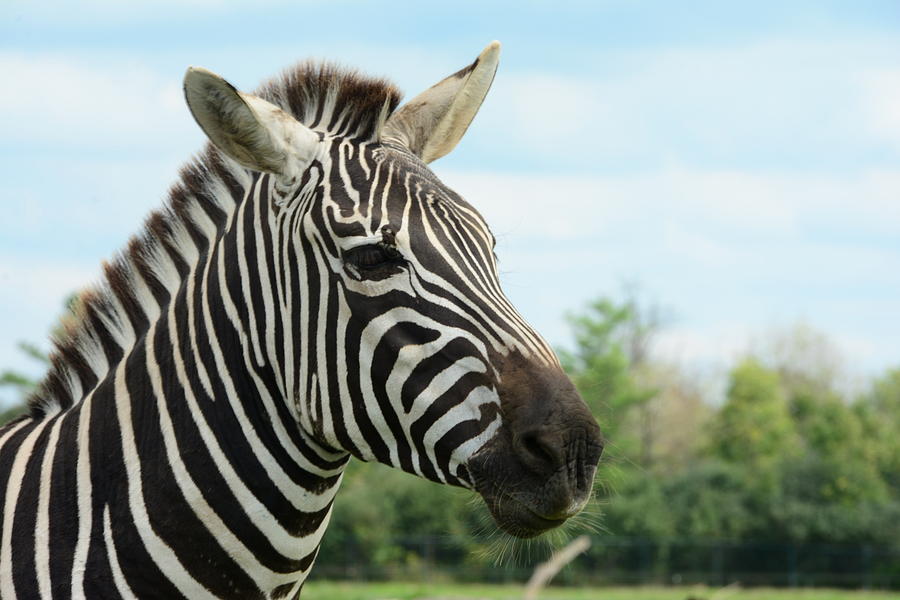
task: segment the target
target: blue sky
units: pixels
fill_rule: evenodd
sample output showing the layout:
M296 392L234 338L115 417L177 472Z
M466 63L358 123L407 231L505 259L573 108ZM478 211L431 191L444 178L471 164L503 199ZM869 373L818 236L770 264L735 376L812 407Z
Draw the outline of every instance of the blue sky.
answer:
M432 165L436 173L481 210L495 230L506 292L538 330L558 346L571 341L563 316L598 295L618 292L623 281L636 282L673 317L659 343L660 354L691 366L720 368L772 329L803 321L827 333L841 351L847 372L870 375L900 362L900 37L900 5L896 2L554 2L436 3L163 1L157 3L92 1L70 4L11 0L0 7L0 173L4 180L0 226L0 366L36 370L14 347L18 339L43 342L65 296L96 278L100 261L111 256L139 226L144 215L160 203L180 164L204 143L181 98L180 80L187 65L207 66L246 90L302 57L327 58L393 79L410 96L470 62L492 38L504 43L500 70L482 111L455 152Z

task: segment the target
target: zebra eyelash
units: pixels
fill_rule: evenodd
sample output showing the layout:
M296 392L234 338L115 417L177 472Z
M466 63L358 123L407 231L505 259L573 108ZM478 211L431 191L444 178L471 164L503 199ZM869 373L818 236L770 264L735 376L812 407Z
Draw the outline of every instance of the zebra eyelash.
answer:
M403 255L396 246L385 241L358 245L342 251L342 258L346 270L357 280L379 281L399 273L407 266L407 262Z
M341 256L346 269L356 280L381 280L398 273L408 263L397 246L396 233L392 227L385 225L380 230L380 235L369 236L357 239L342 250Z
M360 271L378 270L386 266L395 266L405 262L401 253L395 246L391 246L384 243L378 243L359 246L344 252L343 259L345 263L353 266Z

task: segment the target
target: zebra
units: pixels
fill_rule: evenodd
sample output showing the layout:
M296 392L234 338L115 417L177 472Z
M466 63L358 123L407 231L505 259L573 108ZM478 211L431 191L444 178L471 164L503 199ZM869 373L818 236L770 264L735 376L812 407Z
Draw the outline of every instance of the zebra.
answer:
M519 315L500 290L493 235L478 211L440 181L426 165L453 150L472 121L494 79L500 46L494 41L471 63L398 108L400 93L391 83L325 63L303 62L246 95L209 70L188 68L184 81L185 102L210 143L182 169L164 207L149 216L143 229L103 270L101 281L81 294L55 342L48 373L29 402L29 413L0 429L0 598L285 598L298 596L315 559L349 457L383 463L436 482L468 488L480 494L501 530L528 538L560 525L587 503L603 444L599 428L546 342Z

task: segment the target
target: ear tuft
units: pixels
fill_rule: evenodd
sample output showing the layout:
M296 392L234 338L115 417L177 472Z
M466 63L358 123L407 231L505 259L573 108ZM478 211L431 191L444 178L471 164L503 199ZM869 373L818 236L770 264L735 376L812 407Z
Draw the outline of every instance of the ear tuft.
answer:
M381 140L405 146L427 163L446 155L457 145L477 113L491 85L499 63L500 42L494 41L488 44L473 63L436 84L401 107L389 118L382 132Z
M318 141L317 135L277 107L258 97L241 93L223 78L203 68L189 67L185 75L184 82L185 98L193 116L213 144L225 154L250 169L267 172L288 178L294 177L306 167L314 154Z

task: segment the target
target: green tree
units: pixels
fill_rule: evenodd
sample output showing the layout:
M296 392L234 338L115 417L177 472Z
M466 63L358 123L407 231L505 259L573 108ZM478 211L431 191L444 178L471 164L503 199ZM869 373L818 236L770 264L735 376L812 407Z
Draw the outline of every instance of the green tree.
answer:
M839 461L842 465L853 464L856 472L868 471L874 476L872 446L867 442L859 413L837 388L842 377L840 364L844 363L839 352L828 338L808 325L801 323L787 329L774 332L763 346L763 360L777 372L797 432L802 441L803 453L825 460Z
M663 478L642 469L632 469L619 472L620 480L611 491L611 497L605 501L604 528L614 535L662 539L673 536L677 527L678 514L670 509Z
M6 423L27 411L27 405L26 400L38 384L37 380L22 372L12 369L7 369L0 372L0 389L7 389L12 391L12 399L3 398L8 407L0 413L0 426ZM17 347L27 356L45 366L49 364L47 356L34 345L26 342L20 342Z
M645 407L658 390L643 383L638 374L647 367L650 341L657 329L659 320L657 311L643 307L633 295L622 301L604 297L589 304L584 313L567 316L575 338L574 351L563 350L559 352L562 364L591 410L598 419L604 434L610 442L613 454L639 461L647 455L641 449L646 446L647 418L639 418L636 422L645 427L625 436L622 426L628 414Z
M778 537L779 532L773 525L778 522L777 513L782 494L783 461L797 455L800 446L778 373L764 366L754 358L745 358L732 370L725 402L713 419L710 430L709 456L732 466L734 472L743 482L741 504L753 521L730 526L731 532L741 532L748 537L763 538ZM727 520L719 515L718 520L723 523Z
M656 476L683 468L701 458L702 447L713 410L705 401L696 376L689 376L675 364L652 360L634 372L633 376L638 386L655 391L654 396L626 413L617 428L621 437L640 440L640 453L638 463L643 467L652 470Z
M861 422L861 438L869 443L869 453L881 476L890 487L895 498L900 499L900 367L887 372L873 383L870 391L862 397L855 408Z
M725 461L749 466L759 471L768 471L782 459L796 453L798 449L798 440L778 373L765 367L755 358L747 358L732 370L725 403L713 421L711 452Z
M6 396L0 397L0 406L7 405L6 409L0 413L0 426L27 411L27 399L39 383L40 381L20 371L12 369L0 370L0 389L12 390L12 397ZM51 336L60 337L63 333L63 320L72 318L77 311L79 299L78 294L72 294L64 300L63 317L51 331ZM37 345L22 341L17 345L20 351L46 369L50 363L49 357Z
M673 516L676 534L681 537L707 539L738 539L757 526L757 518L750 503L749 479L744 467L713 459L702 459L664 478L663 487L666 500L666 508Z
M362 576L390 575L390 569L414 569L424 540L450 535L471 538L471 533L478 528L478 515L487 511L471 507L474 499L471 491L443 486L377 463L366 463L353 459L346 469L328 532L320 552L319 564L356 565L366 570L355 574ZM453 558L461 563L467 554L463 551ZM477 544L474 540L470 546L473 550Z

